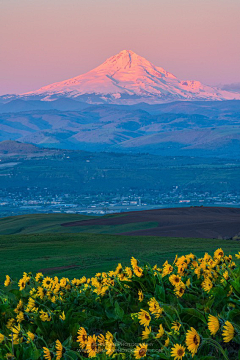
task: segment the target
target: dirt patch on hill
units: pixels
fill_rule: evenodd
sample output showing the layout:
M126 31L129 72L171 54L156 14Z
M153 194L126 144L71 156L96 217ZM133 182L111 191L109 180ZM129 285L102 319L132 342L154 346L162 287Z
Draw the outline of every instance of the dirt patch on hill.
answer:
M154 228L132 231L120 234L124 235L178 237L212 238L231 238L240 232L240 209L234 208L212 207L190 207L188 208L181 208L161 209L132 212L121 214L121 216L101 217L94 219L65 223L61 225L65 227L94 226L119 225L144 222L157 222L158 226Z

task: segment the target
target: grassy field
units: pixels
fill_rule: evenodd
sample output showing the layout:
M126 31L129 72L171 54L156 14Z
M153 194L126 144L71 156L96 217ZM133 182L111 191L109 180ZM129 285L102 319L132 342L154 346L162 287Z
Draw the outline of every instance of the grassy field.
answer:
M63 223L99 218L100 217L69 214L34 214L32 215L24 215L0 218L0 235L23 234L68 233L98 233L103 234L124 233L124 232L140 230L156 227L158 223L153 221L143 222L139 223L123 224L116 226L101 226L103 225L88 226L64 227L60 225ZM104 218L115 216L113 217L126 215L126 213L122 215L106 215Z
M0 247L1 251L0 270L1 283L7 273L13 278L20 277L23 271L35 273L41 271L47 274L62 276L66 276L70 278L86 275L90 276L100 271L106 271L114 268L119 262L128 263L132 255L152 265L156 263L160 264L167 259L172 260L176 253L180 255L192 252L198 255L202 255L207 251L211 253L220 246L227 252L234 253L240 251L240 245L239 241L228 240L185 238L160 237L154 236L135 236L113 235L119 233L150 228L154 228L158 224L153 221L114 225L99 225L68 227L61 226L62 223L93 219L99 217L68 214L38 214L36 215L25 215L0 219ZM127 215L123 214L120 215L106 215L105 218Z
M90 276L100 271L106 271L112 269L120 262L129 264L131 256L134 256L153 265L157 262L160 266L166 259L173 260L176 254L180 255L192 252L197 255L203 255L206 251L212 254L218 247L222 247L226 252L234 254L239 251L240 247L239 241L228 240L198 239L150 237L140 237L116 235L90 234L81 233L77 234L40 234L18 235L6 235L0 236L0 247L1 251L0 270L0 283L8 273L12 278L20 277L23 271L36 273L35 272L41 271L47 274L62 276L66 276L70 278L81 276L85 274Z

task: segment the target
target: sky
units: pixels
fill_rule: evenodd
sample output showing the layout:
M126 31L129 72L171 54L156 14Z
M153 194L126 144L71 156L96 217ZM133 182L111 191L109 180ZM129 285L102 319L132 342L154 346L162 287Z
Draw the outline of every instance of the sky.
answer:
M162 67L182 80L198 80L206 84L214 85L240 82L240 48L239 44L240 30L240 0L0 0L0 94L13 93L21 93L37 89L45 85L77 76L90 70L99 65L109 57L125 49L133 51L151 61L154 65Z

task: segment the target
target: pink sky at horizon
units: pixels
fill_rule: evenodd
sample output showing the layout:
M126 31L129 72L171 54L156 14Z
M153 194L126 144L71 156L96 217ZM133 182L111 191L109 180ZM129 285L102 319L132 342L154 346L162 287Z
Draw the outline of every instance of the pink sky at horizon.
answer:
M144 57L154 64L163 68L184 80L198 80L204 83L213 85L240 82L240 48L239 44L240 28L240 0L79 0L0 0L0 94L13 93L21 93L37 89L51 83L64 80L84 73L98 66L109 57L118 53L124 49L131 50Z

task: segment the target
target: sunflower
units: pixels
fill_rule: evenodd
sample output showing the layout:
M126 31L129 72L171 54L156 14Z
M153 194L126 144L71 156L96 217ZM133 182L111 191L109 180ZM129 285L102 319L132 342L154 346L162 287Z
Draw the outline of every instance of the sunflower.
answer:
M10 329L11 329L15 321L15 320L16 319L12 318L10 319L9 319L6 325L7 328Z
M67 284L67 281L70 281L68 279L63 277L60 281L60 286L63 288L65 288Z
M40 312L40 318L43 322L47 321L51 321L51 317L48 312L44 312L43 310L40 310L39 314Z
M194 273L196 274L198 279L200 278L201 273L201 269L202 268L198 267L196 269L195 267Z
M186 282L186 286L189 287L190 287L191 283L191 281L189 277L188 280Z
M105 345L105 338L103 334L99 334L101 335L98 335L97 339L98 337L98 341L101 346L101 347Z
M236 263L235 262L231 262L229 265L230 270L231 269L234 269L236 267Z
M59 318L64 321L66 318L64 311L59 315Z
M35 336L32 332L28 331L27 334L27 339L28 337L27 343L29 343L34 340Z
M15 310L14 310L17 314L19 310L23 308L23 304L24 305L22 300L20 299Z
M0 333L0 344L4 341L5 337L4 335Z
M161 338L164 334L164 330L162 324L160 324L158 332L155 337L157 338Z
M113 335L108 331L107 330L106 336L106 340L109 341L113 341Z
M227 280L229 279L229 274L227 270L223 273L223 276L226 281Z
M4 286L7 287L9 286L11 282L11 277L10 279L9 275L6 275L6 280L4 282Z
M88 338L86 330L82 327L78 330L77 335L78 333L77 342L81 343L80 344L81 348L84 348L86 346L87 342L87 336Z
M21 291L26 287L26 283L24 279L22 279L24 278L20 279L18 283L19 289Z
M171 349L171 356L174 357L174 360L181 360L185 355L185 347L181 346L183 345L175 344Z
M211 280L207 277L206 280L205 278L201 285L204 291L206 291L208 294L209 292L213 286L213 284Z
M240 252L239 250L238 254L235 254L235 257L238 259L240 259Z
M206 252L203 258L204 261L208 262L211 258L211 256L207 253Z
M167 347L169 346L170 341L169 336L165 341L164 346Z
M21 299L20 299L17 305L17 306L14 310L15 313L19 313L20 309L23 307L23 303Z
M181 276L173 274L169 276L169 280L173 286L178 286L180 284L181 280Z
M124 270L128 277L131 278L133 274L132 271L133 270L129 267L125 267L125 270Z
M214 316L210 315L209 314L208 321L208 329L209 329L211 334L214 335L216 334L219 329L220 326L218 318Z
M178 259L178 255L176 253L175 258L173 264L175 264L176 263Z
M178 273L180 276L184 276L185 269L187 266L187 264L184 265L184 264L178 267Z
M175 287L174 291L177 297L182 297L184 293L186 288L185 284L181 281L179 285Z
M42 282L42 286L48 289L51 287L52 283L52 279L51 278L47 276Z
M24 313L21 311L20 311L17 316L16 319L18 323L21 323L24 319Z
M179 330L181 326L182 325L178 322L176 321L172 323L171 329L173 329L175 331L179 331Z
M188 349L192 354L193 357L196 353L198 349L200 342L200 337L196 330L192 327L191 326L191 330L188 330L186 336L186 344Z
M61 288L60 284L59 283L55 283L55 284L54 288L53 293L57 295Z
M18 343L21 338L21 329L20 324L17 325L11 328L12 336L12 338L15 344Z
M133 256L131 259L131 262L132 268L136 267L138 262Z
M157 302L155 298L151 298L149 302L148 301L149 307L149 311L153 314L154 314L156 318L159 318L162 314L164 310L160 306L158 302Z
M148 345L144 343L140 343L142 344L138 344L140 345L136 347L134 351L134 355L136 359L139 359L146 356Z
M105 347L106 351L106 355L110 356L114 353L115 349L115 344L111 341L106 341L106 345Z
M224 329L222 333L224 342L226 342L226 343L231 341L234 337L235 331L233 325L228 321L226 321L224 327L223 327Z
M169 274L173 271L173 267L169 264L167 262L163 268L162 277L163 277Z
M192 263L192 267L195 268L199 265L198 264L196 260L193 260Z
M71 283L73 286L77 286L80 285L80 280L79 280L75 278L72 280L71 279Z
M232 260L232 255L228 255L230 256L225 256L224 259L226 262L231 262Z
M138 293L138 299L141 303L143 300L144 296L142 290L139 290Z
M99 291L99 295L104 296L106 292L109 288L109 286L103 286L97 290L99 290L98 293Z
M145 329L142 333L142 339L145 340L143 339L148 339L151 332L151 327L145 327Z
M37 292L37 296L42 300L44 298L45 294L45 292L43 288L42 287L38 287Z
M141 321L139 321L141 325L148 326L149 326L151 319L151 318L150 314L146 311L142 309L141 310L138 314L138 319Z
M135 275L139 277L141 277L143 274L143 269L141 267L135 266L133 269Z
M123 270L122 265L120 262L116 268L115 273L115 275L121 274L119 273L122 273Z
M40 282L38 281L41 280L43 277L43 273L40 272L36 274L35 278L36 282Z
M224 257L224 253L222 249L221 248L217 249L214 253L214 258L220 259L220 258Z
M177 259L175 257L175 263L177 267L183 264L186 260L185 256L183 254L181 257Z
M88 355L91 359L91 357L96 357L97 351L97 338L94 334L93 336L88 336L86 345L86 349L88 353Z
M56 360L60 360L62 357L63 351L63 347L60 341L58 340L56 340L56 351L57 349L56 354Z
M28 312L32 311L30 310L34 311L35 307L36 303L35 305L35 300L33 298L29 297L28 302L28 303L27 307L29 311Z
M49 360L51 360L52 359L50 350L48 348L44 347L43 348L44 356L43 354L44 358L44 359Z
M197 257L192 253L191 253L187 255L186 254L187 261L189 258L189 263L191 259L192 260L193 260Z
M5 356L6 359L9 360L14 360L15 357L14 356L12 353L7 353Z

